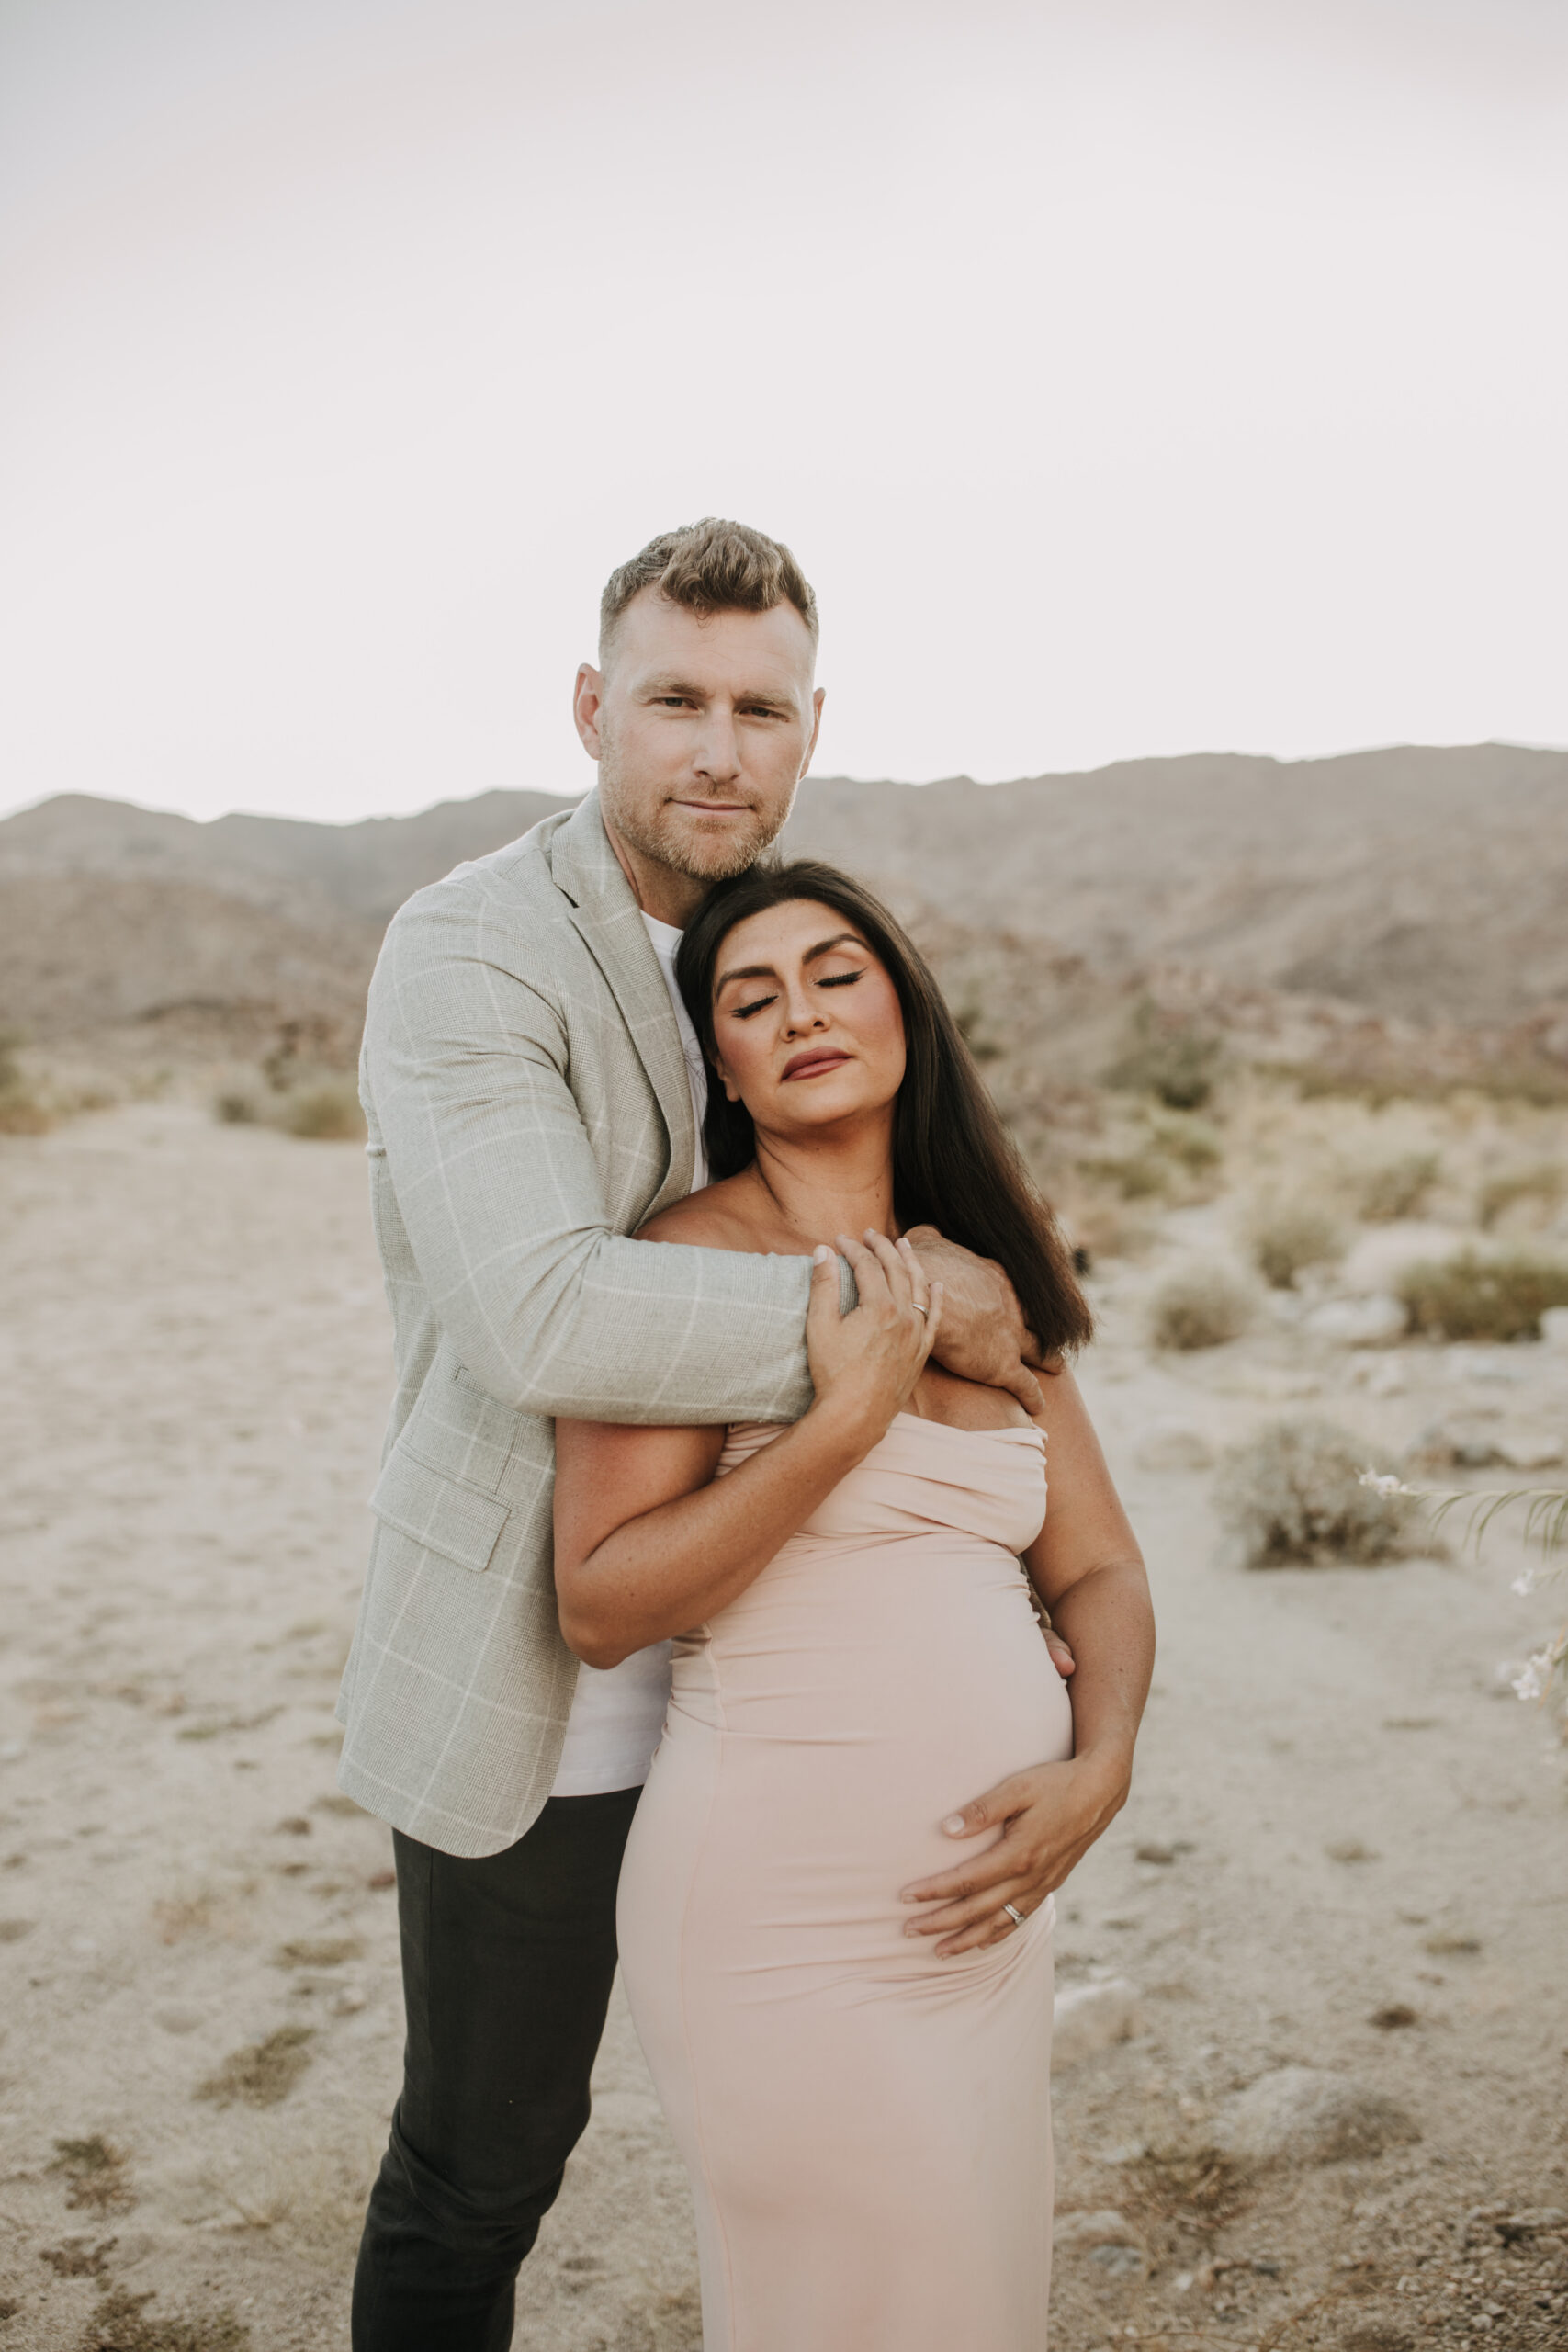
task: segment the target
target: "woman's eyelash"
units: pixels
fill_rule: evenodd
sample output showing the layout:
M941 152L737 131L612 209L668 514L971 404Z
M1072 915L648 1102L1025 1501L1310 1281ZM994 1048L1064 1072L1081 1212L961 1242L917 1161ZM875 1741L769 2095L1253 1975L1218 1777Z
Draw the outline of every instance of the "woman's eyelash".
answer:
M732 1017L746 1020L776 1001L776 995L770 995L732 1009ZM824 988L842 987L853 984L863 976L863 971L857 970L821 978L818 984Z

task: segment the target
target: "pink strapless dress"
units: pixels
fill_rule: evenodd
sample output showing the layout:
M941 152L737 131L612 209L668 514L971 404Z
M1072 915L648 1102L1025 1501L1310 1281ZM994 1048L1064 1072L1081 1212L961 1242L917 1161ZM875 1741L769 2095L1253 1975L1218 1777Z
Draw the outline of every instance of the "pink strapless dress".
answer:
M1034 1620L1018 1555L1040 1531L1045 1509L1044 1445L1035 1430L966 1432L903 1414L737 1602L675 1645L673 1692L663 1739L637 1812L620 1883L620 1948L632 2013L662 2103L689 2169L697 2214L705 2352L1042 2352L1046 2341L1052 2206L1049 2081L1052 2006L1051 1904L996 1946L942 1961L930 1939L906 1937L899 1889L977 1850L942 1836L941 1819L1014 1770L1072 1753L1071 1708ZM780 1433L752 1425L729 1432L719 1476Z

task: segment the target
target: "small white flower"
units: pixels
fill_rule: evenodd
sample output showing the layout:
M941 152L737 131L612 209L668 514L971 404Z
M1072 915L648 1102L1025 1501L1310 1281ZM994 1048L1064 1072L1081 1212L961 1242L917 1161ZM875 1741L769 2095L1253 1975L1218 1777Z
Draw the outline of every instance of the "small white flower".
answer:
M1382 1497L1412 1496L1416 1492L1393 1474L1380 1474L1369 1464L1360 1472L1359 1482L1361 1486L1369 1487Z
M1511 1678L1511 1687L1520 1702L1534 1702L1544 1695L1546 1685L1542 1671L1546 1663L1546 1652L1540 1652L1532 1656L1517 1675Z
M1537 1569L1528 1566L1511 1583L1510 1589L1517 1597L1529 1598L1535 1590L1539 1580Z

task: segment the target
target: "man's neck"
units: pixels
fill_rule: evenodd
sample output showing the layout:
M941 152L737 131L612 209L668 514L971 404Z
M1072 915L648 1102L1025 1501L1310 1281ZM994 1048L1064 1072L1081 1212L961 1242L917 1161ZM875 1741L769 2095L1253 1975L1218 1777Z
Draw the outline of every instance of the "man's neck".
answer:
M683 929L705 894L706 885L650 857L623 839L601 806L600 814L607 840L627 880L639 909L647 915L678 929Z

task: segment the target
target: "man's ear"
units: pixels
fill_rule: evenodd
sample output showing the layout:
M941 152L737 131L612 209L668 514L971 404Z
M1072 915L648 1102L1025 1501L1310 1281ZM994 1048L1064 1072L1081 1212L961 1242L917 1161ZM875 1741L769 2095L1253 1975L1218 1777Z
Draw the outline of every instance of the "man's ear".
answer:
M591 757L597 761L603 752L599 719L604 699L604 683L603 673L592 664L582 663L577 672L573 700L573 718L580 739Z
M819 687L815 689L813 696L813 718L810 735L801 764L797 782L803 779L809 769L818 738L826 690Z

